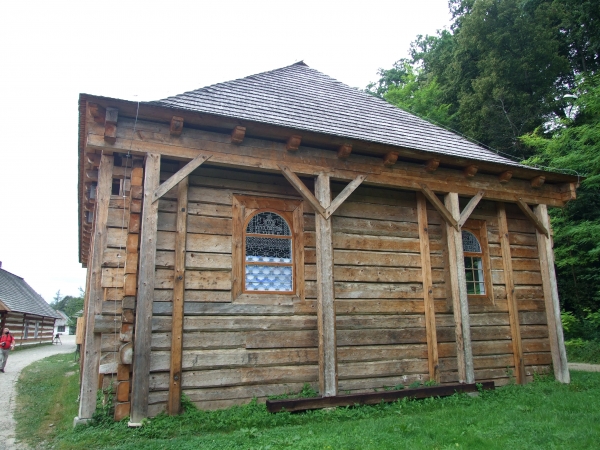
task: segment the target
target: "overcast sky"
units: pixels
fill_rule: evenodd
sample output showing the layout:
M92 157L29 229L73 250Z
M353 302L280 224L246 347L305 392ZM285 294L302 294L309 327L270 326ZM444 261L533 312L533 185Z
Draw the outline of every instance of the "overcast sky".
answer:
M294 1L220 1L216 2L140 1L20 1L2 2L0 13L0 258L3 269L22 277L49 302L59 289L62 295L76 295L85 284L85 271L78 262L77 160L78 94L83 93L133 100L155 100L212 84L282 67L303 59L310 66L351 86L362 88L377 78L377 68L390 68L395 61L407 56L410 43L419 34L431 34L449 25L448 0Z

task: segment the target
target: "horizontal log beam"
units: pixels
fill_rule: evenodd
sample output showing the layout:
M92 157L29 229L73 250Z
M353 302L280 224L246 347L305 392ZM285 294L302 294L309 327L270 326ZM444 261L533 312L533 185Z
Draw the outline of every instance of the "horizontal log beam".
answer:
M317 409L331 407L361 405L369 405L378 404L382 402L394 402L402 398L419 399L434 397L441 397L454 395L455 393L476 392L480 391L478 385L483 389L492 391L495 387L493 380L480 383L464 384L451 384L439 386L425 387L392 391L355 394L346 394L327 397L304 398L276 400L267 400L266 405L269 412L273 413L282 411L291 412Z
M564 185L546 185L533 190L529 180L512 180L509 187L500 183L497 176L484 174L468 179L464 178L460 172L450 169L439 169L433 173L427 173L421 164L404 163L390 170L383 169L377 158L358 155L345 161L339 160L334 152L331 159L324 156L327 152L309 149L299 154L285 153L285 145L268 142L266 146L252 145L236 146L227 141L231 138L216 133L186 129L178 139L164 133L138 130L133 137L133 120L124 119L120 121L117 139L113 145L104 141L102 129L90 119L88 123L87 149L109 152L129 152L141 156L147 153L156 152L171 158L183 160L193 158L201 154L212 155L211 164L258 171L280 172L279 164L283 163L296 174L313 177L323 172L329 172L332 180L350 182L360 174L368 174L368 185L420 191L424 182L436 193L447 193L450 188L459 195L473 197L480 189L485 189L485 199L494 201L515 202L518 197L531 204L546 204L550 206L563 206L570 193L565 191ZM304 158L305 153L310 160Z

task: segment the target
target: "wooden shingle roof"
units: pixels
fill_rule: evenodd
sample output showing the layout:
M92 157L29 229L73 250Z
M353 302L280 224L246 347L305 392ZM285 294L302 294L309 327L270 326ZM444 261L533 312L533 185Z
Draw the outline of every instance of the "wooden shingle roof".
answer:
M0 269L0 302L10 311L35 315L59 319L60 315L37 293L33 289L24 279L3 269Z
M231 81L220 83L153 102L149 104L258 122L347 138L401 147L444 155L512 166L523 166L494 152L392 105L383 100L346 85L300 62L289 66Z

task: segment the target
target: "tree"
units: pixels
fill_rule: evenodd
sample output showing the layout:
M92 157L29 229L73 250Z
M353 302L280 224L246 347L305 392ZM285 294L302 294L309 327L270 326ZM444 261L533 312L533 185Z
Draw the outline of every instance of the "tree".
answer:
M522 141L531 148L536 150L539 154L526 162L551 167L569 168L587 177L582 181L576 199L561 209L554 209L550 211L554 230L555 254L559 292L564 309L574 312L581 317L586 309L595 311L600 309L600 75L580 76L575 92L577 97L574 104L575 117L563 119L560 127L549 137L537 132L523 137Z
M50 305L53 309L63 311L67 316L70 320L74 321L78 314L83 308L84 300L84 291L80 288L79 297L67 296L61 297L60 290L56 293L52 303Z

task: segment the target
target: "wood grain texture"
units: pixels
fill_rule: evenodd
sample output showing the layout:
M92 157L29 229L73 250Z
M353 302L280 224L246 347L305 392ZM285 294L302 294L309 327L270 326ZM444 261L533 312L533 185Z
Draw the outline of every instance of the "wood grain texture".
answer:
M154 289L157 234L158 202L152 202L152 196L159 184L160 166L160 154L149 153L145 161L142 224L140 239L140 268L138 276L137 305L135 331L135 352L133 364L133 373L131 403L131 423L138 424L148 416L149 368L150 352L152 308Z
M286 166L282 164L279 164L280 169L285 177L305 200L309 203L314 210L324 217L326 216L326 209L310 191L295 173Z
M523 200L519 198L517 202L518 207L531 222L535 226L536 230L543 234L547 237L549 237L549 229L530 208Z
M175 260L173 294L172 330L170 370L169 396L167 403L167 410L170 415L175 415L180 413L181 407L181 396L182 356L184 335L183 330L184 308L185 274L187 219L188 177L184 177L178 184L177 227L175 242Z
M464 258L461 232L447 221L446 230L448 253L448 266L452 303L454 311L458 369L459 381L474 382L474 373L470 331L469 312L464 263ZM458 197L457 193L448 193L445 198L445 206L456 222L460 214Z
M510 251L509 235L505 207L504 203L497 203L497 209L500 241L502 250L502 255L504 278L506 288L508 308L511 331L512 348L514 360L513 364L516 370L516 382L523 385L526 381L520 330L518 305L515 296L514 292L513 269Z
M555 378L562 383L570 383L570 376L567 363L567 359L560 313L560 308L554 264L554 256L552 248L552 241L547 235L537 230L536 232L538 243L539 256L547 318L548 328ZM546 205L541 204L535 207L535 214L544 227L549 230L550 223Z
M455 217L447 208L438 198L434 192L425 184L421 184L421 191L425 197L429 200L434 207L442 217L447 224L453 227L457 230L459 230L458 220L459 214Z
M209 157L211 156L199 155L192 160L183 167L157 188L153 194L152 201L155 202L159 199L179 183L182 179L186 177L197 168L207 160L211 158Z
M432 280L429 241L426 197L420 193L417 193L417 206L419 225L420 249L423 289L428 351L428 358L429 378L439 383L439 371L437 341L435 310L433 294L433 284Z
M102 305L104 294L102 286L102 260L107 242L107 227L108 213L112 184L112 175L114 164L113 156L103 154L101 157L97 190L96 206L92 253L89 267L90 269L88 300L85 310L85 332L82 359L83 357L80 398L78 417L82 419L91 419L96 407L96 393L98 382L101 346L101 335L95 332L95 316L102 313Z
M333 247L331 221L327 219L321 213L315 213L316 229L317 282L317 318L319 342L319 385L321 395L326 397L337 395L337 359L336 326L334 300L335 300ZM317 178L315 184L315 191L316 199L324 209L329 207L331 201L330 180L328 175L320 174Z
M480 190L468 203L463 210L460 215L460 219L458 221L458 227L462 227L469 218L477 206L480 201L483 197L485 193L485 190Z

